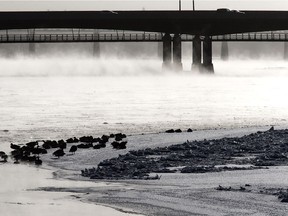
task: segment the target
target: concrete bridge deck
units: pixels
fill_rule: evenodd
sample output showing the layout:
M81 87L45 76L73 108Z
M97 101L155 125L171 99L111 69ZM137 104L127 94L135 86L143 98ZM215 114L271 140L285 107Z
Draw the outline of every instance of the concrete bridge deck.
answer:
M213 11L37 11L10 11L8 12L0 12L0 29L56 28L107 29L126 30L139 31L186 34L197 35L218 35L238 33L251 32L282 30L288 30L288 11L241 11L241 13L234 11L225 12Z

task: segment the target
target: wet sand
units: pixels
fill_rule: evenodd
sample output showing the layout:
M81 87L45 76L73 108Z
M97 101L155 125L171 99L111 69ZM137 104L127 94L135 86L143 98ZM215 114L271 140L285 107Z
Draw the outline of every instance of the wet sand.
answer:
M0 179L1 186L0 189L0 206L1 216L31 216L35 215L48 216L66 216L64 215L74 216L78 215L89 216L95 212L99 215L104 216L108 215L115 216L134 215L133 213L129 214L107 207L85 202L79 202L79 196L82 196L82 193L53 191L49 192L44 192L43 190L39 190L36 188L46 187L57 188L59 187L70 188L70 189L75 187L79 188L83 191L89 191L89 188L94 188L98 187L101 188L107 186L107 184L99 182L98 183L85 181L82 182L78 181L73 181L62 179L55 179L52 174L52 171L48 169L36 168L33 166L21 164L16 165L9 163L0 165L1 174ZM113 188L113 183L109 185Z

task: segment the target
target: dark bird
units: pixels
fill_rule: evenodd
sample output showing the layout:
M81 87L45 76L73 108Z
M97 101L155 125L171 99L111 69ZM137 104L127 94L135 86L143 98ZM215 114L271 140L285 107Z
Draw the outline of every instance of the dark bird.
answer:
M17 150L21 148L19 145L16 145L12 143L10 145L11 150L12 149Z
M101 148L100 144L96 144L98 145L94 145L93 148L96 149L100 149Z
M35 155L38 155L42 153L43 149L41 148L39 148L39 146L36 148L31 149L31 153Z
M59 146L58 142L54 140L53 141L51 140L42 141L45 143L42 145L45 149L54 148L58 148ZM49 148L46 147L50 146L49 147Z
M48 153L46 149L40 149L42 150L41 154L47 154Z
M119 142L115 141L110 144L112 145L114 149L118 149L119 145Z
M70 138L65 141L68 143L76 143L80 141L75 137L74 138Z
M192 132L194 131L190 128L186 131L188 132Z
M66 142L62 139L63 140L58 140L58 144L60 148L65 147L66 149Z
M45 142L44 142L42 146L44 149L50 149L51 147L49 143Z
M94 146L93 145L92 143L86 144L81 143L83 144L78 144L77 147L83 149L87 149Z
M175 132L174 129L170 129L165 131L167 133L174 133Z
M102 141L105 141L105 143L109 141L110 136L104 135L101 137Z
M28 156L27 159L29 162L32 162L36 160L36 156Z
M2 156L1 154L1 159L2 157L3 161L0 161L6 163L7 161L8 155L4 154Z
M101 141L101 138L99 137L95 138L93 138L93 143L97 143L97 142Z
M102 145L107 143L109 141L105 139L100 139L99 144L103 144Z
M68 143L74 143L74 139L72 138L70 138L65 141Z
M67 142L66 144L63 140L63 143L61 140L59 143L58 141L59 148L64 149L68 148L67 147Z
M122 136L117 136L116 134L115 139L117 141L121 141L122 140Z
M11 151L11 155L13 156L18 155L23 155L23 153L24 153L22 149L17 149L19 150L15 150Z
M18 155L14 155L15 162L13 163L15 164L19 164L19 160L21 160L23 156L24 155L19 154Z
M121 141L122 139L128 137L126 135L121 133L117 133L116 135L115 133L115 140L117 141Z
M78 149L76 145L75 145L71 146L71 147L69 151L70 152L74 154L75 154L75 153L77 150Z
M35 161L35 165L42 165L42 160L38 157L36 157Z
M106 147L106 143L99 143L100 148L105 148Z
M80 137L79 139L81 142L92 143L93 141L93 137L91 136L82 136L84 137Z
M95 145L92 147L95 149L105 148L106 147L106 143L100 143Z
M60 149L56 150L53 154L55 156L59 158L62 156L66 155L65 154L63 150L64 149Z
M36 141L34 142L32 142L26 143L26 146L30 148L34 148L37 144L38 146L38 142Z
M73 141L74 139L74 143L78 143L79 141L79 139L75 137L74 137Z
M126 147L127 141L122 141L124 142L119 143L118 149L126 149Z

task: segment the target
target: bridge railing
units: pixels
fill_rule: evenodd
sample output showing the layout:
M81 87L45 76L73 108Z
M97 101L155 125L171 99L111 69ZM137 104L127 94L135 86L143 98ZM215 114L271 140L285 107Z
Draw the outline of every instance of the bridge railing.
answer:
M288 34L284 33L244 33L242 34L236 34L224 35L212 36L212 40L215 41L288 41Z
M37 34L33 35L25 34L1 35L0 36L0 42L53 42L64 41L62 42L69 41L73 42L82 41L161 41L163 37L159 34L141 34L137 33L121 34L115 34L110 33L112 34L81 34L77 35L73 34Z
M0 34L0 43L26 43L33 42L37 43L54 42L112 42L117 42L150 41L162 41L162 35L158 33L102 33L97 34ZM288 41L288 33L244 33L242 34L236 34L224 35L212 36L212 41ZM194 36L185 34L181 35L182 41L193 41ZM203 40L205 37L199 37Z

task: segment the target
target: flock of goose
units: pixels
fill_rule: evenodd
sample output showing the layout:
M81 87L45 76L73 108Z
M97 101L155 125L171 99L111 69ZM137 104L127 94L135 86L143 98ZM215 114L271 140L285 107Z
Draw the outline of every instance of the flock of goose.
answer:
M98 149L105 148L107 143L111 142L110 143L114 149L126 149L127 140L124 139L128 136L121 133L115 133L117 134L103 135L100 137L95 138L92 136L85 136L78 138L70 138L65 141L63 139L58 141L54 140L45 140L29 142L24 145L22 144L18 145L11 143L10 147L12 149L11 153L11 157L14 159L14 163L17 164L21 161L29 162L33 162L37 165L42 165L42 160L40 159L40 155L47 154L48 150L52 149L56 150L51 154L57 158L59 158L65 155L65 150L67 149L67 145L70 144L69 152L72 156L79 149L90 149L88 148ZM0 162L4 163L7 162L8 156L4 151L0 151ZM164 132L168 133L180 133L183 131L180 129L171 129ZM189 128L186 132L193 132L193 130Z
M29 162L33 162L37 165L42 165L42 160L40 159L40 155L47 154L48 152L47 150L53 149L55 150L52 155L59 158L65 155L65 151L70 143L69 153L73 154L79 149L90 149L88 148L98 149L105 148L107 143L110 142L114 150L115 149L126 149L127 140L124 139L128 136L121 133L105 135L95 138L92 136L84 136L79 138L73 137L75 138L70 138L65 141L63 139L58 141L54 140L45 140L30 142L23 145L18 145L11 143L9 147L13 150L11 152L11 156L14 160L14 163L17 164L21 161ZM8 155L4 152L0 150L0 158L2 158L2 162L7 162Z

